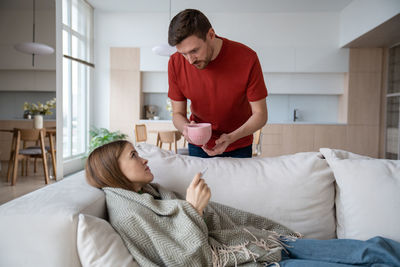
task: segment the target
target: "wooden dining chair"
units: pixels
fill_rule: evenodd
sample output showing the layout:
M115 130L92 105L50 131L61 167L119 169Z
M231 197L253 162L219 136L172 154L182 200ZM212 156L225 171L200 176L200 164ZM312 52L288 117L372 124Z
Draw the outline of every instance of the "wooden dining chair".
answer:
M178 152L177 145L177 141L180 140L181 136L181 134L177 131L159 131L157 135L157 146L161 148L163 147L161 146L165 143L169 144L169 150L172 150L172 144L174 144L174 150L176 154Z
M18 164L20 160L27 160L31 158L38 158L42 159L43 166L45 179L45 184L49 184L49 179L47 161L48 151L45 146L44 139L46 133L45 129L14 129L14 134L13 138L12 145L8 167L7 178L9 182L12 175L11 185L15 185L17 177ZM26 142L35 142L39 140L40 148L34 147L26 147Z
M261 154L261 143L262 133L262 129L258 129L253 135L253 151L252 156L255 157L260 156Z
M142 142L146 142L147 140L147 129L145 124L136 124L135 127L135 142L137 143Z
M55 141L56 135L56 129L55 127L51 127L47 128L46 126L46 135L44 135L48 138L49 142L49 146L45 146L47 152L50 153L51 157L51 164L53 176L55 180L57 176L56 167L56 150L55 145L56 139ZM33 149L40 149L39 143L39 139L34 147L33 146L26 147L24 142L24 148ZM21 167L27 166L25 168L25 176L27 176L28 170L29 162L26 160L25 164ZM37 171L37 159L39 158L35 158L34 161L34 173L38 172ZM24 172L24 168L21 168L21 175L23 175L22 173Z
M46 131L46 134L49 139L50 151L52 162L53 170L53 174L55 180L57 178L57 174L56 169L57 171L56 164L56 150L55 146L56 138L56 130L54 129L50 129L50 131Z

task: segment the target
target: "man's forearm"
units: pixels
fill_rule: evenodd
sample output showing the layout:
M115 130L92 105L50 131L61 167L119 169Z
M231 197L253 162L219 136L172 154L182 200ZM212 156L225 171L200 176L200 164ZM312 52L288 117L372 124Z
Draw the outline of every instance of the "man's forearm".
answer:
M261 128L266 124L268 117L268 115L264 113L254 113L243 125L234 131L228 134L231 136L232 143L239 139L246 136L253 134L256 131Z
M184 127L184 125L189 123L189 121L186 116L185 116L180 113L173 113L172 119L173 121L174 126L182 133L183 133Z

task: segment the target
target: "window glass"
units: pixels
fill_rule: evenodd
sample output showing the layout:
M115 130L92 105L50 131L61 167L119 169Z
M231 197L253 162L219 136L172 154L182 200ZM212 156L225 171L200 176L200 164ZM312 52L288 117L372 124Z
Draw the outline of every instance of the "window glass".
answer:
M63 54L66 55L70 55L70 49L69 42L70 44L69 38L70 36L66 30L63 30Z
M70 78L71 61L64 58L63 63L63 158L67 158L71 156L71 148L70 144L71 140L71 122L70 109L71 105L70 92L69 88L71 88L71 76Z
M389 50L389 68L388 87L388 94L399 93L400 93L400 45L397 46Z
M67 0L63 0L62 3L63 16L62 19L64 25L70 25L69 21L70 19L69 15L70 11L69 12L70 8L69 2L71 2Z
M63 11L63 52L65 56L70 56L73 58L63 57L63 155L64 159L72 159L79 158L87 153L89 135L88 112L88 97L91 85L90 80L92 68L90 63L93 46L92 41L92 24L93 10L84 0L63 0L63 7L68 6Z
M399 124L400 104L400 96L395 97L387 97L387 117L386 140L386 158L391 159L398 159L399 139Z

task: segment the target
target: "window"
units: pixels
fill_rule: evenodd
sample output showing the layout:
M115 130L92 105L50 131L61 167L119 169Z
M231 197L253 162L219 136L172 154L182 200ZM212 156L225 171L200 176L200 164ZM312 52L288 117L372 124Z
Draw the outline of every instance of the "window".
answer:
M386 114L386 158L391 159L400 159L400 45L398 45L389 49L389 66L388 70L389 74L388 81L387 99Z
M80 158L87 153L89 136L89 94L90 90L92 73L94 66L91 62L93 61L93 10L91 6L83 0L63 0L62 5L63 12L62 19L63 29L62 33L63 55L63 92L62 96L63 102L63 158L64 162Z

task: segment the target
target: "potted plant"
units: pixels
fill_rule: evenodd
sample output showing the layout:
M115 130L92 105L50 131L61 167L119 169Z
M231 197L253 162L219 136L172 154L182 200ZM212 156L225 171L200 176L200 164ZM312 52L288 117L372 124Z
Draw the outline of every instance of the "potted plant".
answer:
M107 130L109 129L101 128L99 129L95 127L92 127L90 131L90 137L91 137L89 145L89 153L99 146L106 144L113 141L125 139L127 138L127 135L118 131L114 131L114 132Z
M56 98L52 98L54 99L48 100L44 105L40 102L35 103L31 103L25 102L24 105L24 112L29 112L27 113L33 115L34 121L34 128L38 129L43 128L43 116L45 115L49 115L53 114L52 109L56 108Z

